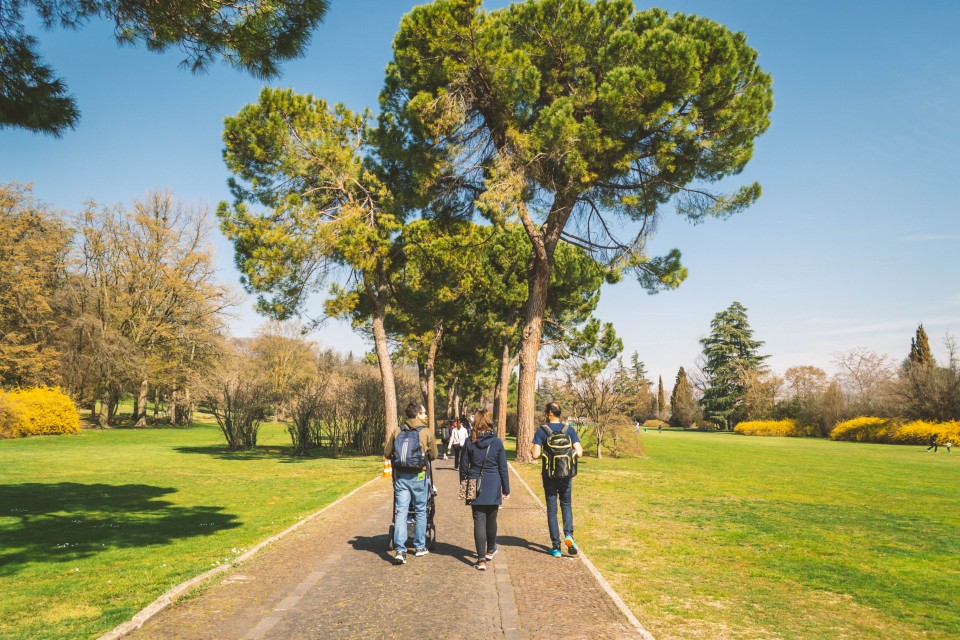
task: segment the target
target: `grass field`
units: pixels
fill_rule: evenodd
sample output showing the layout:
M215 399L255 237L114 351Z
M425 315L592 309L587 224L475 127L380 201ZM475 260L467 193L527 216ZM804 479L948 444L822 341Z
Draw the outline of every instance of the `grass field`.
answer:
M0 638L24 640L93 638L124 621L169 588L243 552L375 476L381 466L377 458L289 458L290 439L281 426L265 425L257 453L227 453L217 427L87 430L78 436L40 437L0 441L0 595Z
M814 439L751 438L731 434L668 432L641 434L647 458L589 459L581 465L574 489L576 539L657 640L724 639L871 639L960 638L960 454L925 454L922 447L841 443ZM539 470L532 465L518 465L530 485L539 492Z

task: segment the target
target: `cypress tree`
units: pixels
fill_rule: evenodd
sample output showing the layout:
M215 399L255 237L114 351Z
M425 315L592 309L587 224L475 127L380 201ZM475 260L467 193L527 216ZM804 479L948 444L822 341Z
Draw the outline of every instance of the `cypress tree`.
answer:
M911 338L911 347L908 359L909 363L913 365L929 366L934 364L934 359L929 344L928 337L921 323L917 328L915 338Z
M671 425L687 428L696 420L696 405L693 394L693 389L683 367L680 367L677 375L670 402L671 410L671 416L670 421Z
M662 376L659 376L658 391L657 399L659 412L658 413L658 418L661 419L666 415L666 405L664 385L663 386Z

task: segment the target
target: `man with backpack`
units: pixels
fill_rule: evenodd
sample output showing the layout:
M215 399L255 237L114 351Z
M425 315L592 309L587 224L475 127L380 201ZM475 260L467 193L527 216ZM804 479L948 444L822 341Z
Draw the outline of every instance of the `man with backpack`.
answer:
M412 502L415 518L413 543L416 557L427 556L426 539L428 489L427 474L427 463L437 458L437 448L435 436L425 423L426 409L418 402L412 402L404 409L407 419L401 428L391 430L387 435L384 451L384 459L390 459L393 471L395 512L394 523L394 545L396 549L395 564L407 564L406 543L408 534L407 515Z
M549 402L545 408L547 423L538 428L534 436L532 453L535 458L543 458L542 477L547 509L548 524L552 545L550 554L555 557L561 557L561 540L557 517L558 513L557 501L559 497L560 511L562 516L564 537L562 543L567 547L569 555L577 555L578 549L573 537L572 481L577 471L577 459L584 455L579 436L574 428L563 423L561 419L562 412L558 402Z

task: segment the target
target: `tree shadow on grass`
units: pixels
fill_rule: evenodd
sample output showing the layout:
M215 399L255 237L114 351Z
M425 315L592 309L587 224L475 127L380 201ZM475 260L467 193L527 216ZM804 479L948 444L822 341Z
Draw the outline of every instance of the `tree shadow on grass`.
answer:
M140 547L167 544L175 540L207 535L241 526L236 515L223 512L223 508L216 506L180 506L160 498L178 489L138 484L117 485L65 483L0 485L0 575L14 575L28 563L66 562L93 556L107 549Z
M274 459L287 464L297 464L318 459L338 459L367 458L371 455L352 451L344 452L339 456L335 456L325 447L310 450L309 455L305 456L294 455L292 447L287 446L271 445L258 446L251 450L231 450L225 445L208 445L206 446L178 446L173 449L180 453L207 455L218 459L236 461L252 461L270 459Z

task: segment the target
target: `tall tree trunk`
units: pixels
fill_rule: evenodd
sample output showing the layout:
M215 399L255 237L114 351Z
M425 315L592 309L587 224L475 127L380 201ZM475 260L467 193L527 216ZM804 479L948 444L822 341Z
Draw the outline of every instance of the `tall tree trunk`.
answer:
M457 418L455 410L455 395L456 381L455 377L452 381L448 382L447 389L447 407L446 416L447 420L452 420Z
M166 411L166 415L167 421L171 424L175 424L175 418L177 411L177 405L178 401L177 392L177 388L172 388L169 394Z
M547 302L547 292L550 274L550 264L545 261L536 260L528 273L528 298L525 308L525 319L519 353L518 422L516 460L520 462L535 462L532 453L532 439L536 426L535 422L536 410L535 404L537 364L542 335L542 324Z
M511 357L510 350L510 342L508 338L503 338L499 368L495 391L493 410L495 425L498 437L503 441L506 436L506 424L510 376L517 361L517 357Z
M434 335L429 347L425 368L426 380L426 390L427 400L426 404L428 420L428 428L431 433L436 433L436 420L435 416L436 406L436 393L435 362L443 337L443 327L440 325L435 328Z
M158 386L154 391L153 421L156 422L158 418L158 415L160 403L160 392Z
M147 426L146 418L147 408L147 400L149 388L148 381L143 379L140 386L139 393L136 399L135 406L135 414L134 419L135 423L134 427L142 428Z
M372 298L374 309L372 321L372 329L383 389L385 405L385 435L398 426L398 414L395 377L392 363L387 344L387 333L385 327L385 298L387 294L387 281L385 273L381 273L376 292L371 285L367 287L368 294Z
M454 394L453 398L454 406L454 418L458 420L463 415L462 408L462 399L460 393L460 389L459 384L455 384L454 389Z
M426 408L428 405L428 375L427 371L428 365L419 358L417 360L418 378L418 382L421 395L421 402ZM429 406L428 408L428 415L429 413Z
M576 196L558 193L555 197L546 221L541 228L536 225L526 207L520 206L521 221L532 245L532 251L527 270L528 296L524 309L524 323L519 351L518 426L516 460L520 462L535 462L532 453L532 437L536 428L535 419L538 411L535 406L537 365L542 336L543 320L547 304L549 283L557 242L576 201Z

